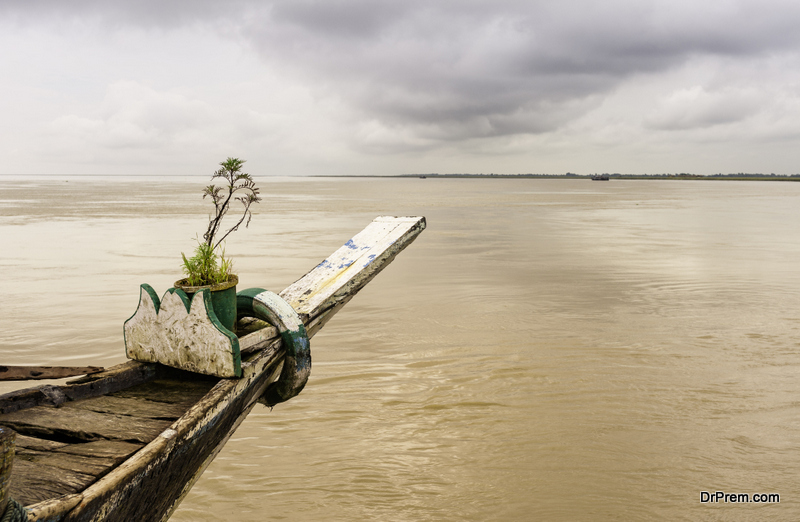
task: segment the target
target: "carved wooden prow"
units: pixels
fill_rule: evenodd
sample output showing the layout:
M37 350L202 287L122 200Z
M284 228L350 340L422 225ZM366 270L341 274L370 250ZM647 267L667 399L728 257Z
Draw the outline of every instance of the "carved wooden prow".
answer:
M242 354L267 344L280 333L273 328L238 337L219 323L206 291L198 292L191 301L180 290L169 289L160 301L150 285L142 285L139 306L136 312L125 324L126 353L129 358L144 362L155 362L182 369L222 377L242 377ZM380 216L298 281L273 298L265 299L263 304L269 305L269 300L280 299L297 313L309 337L313 336L334 314L368 282L392 261L426 226L425 217L402 217ZM241 298L254 299L264 289L248 289L237 293ZM275 314L267 313L258 318L269 320ZM307 363L300 357L296 362L300 367ZM294 387L302 390L302 384L298 383ZM310 365L310 353L306 362ZM251 306L247 310L259 309ZM272 323L281 329L282 325Z

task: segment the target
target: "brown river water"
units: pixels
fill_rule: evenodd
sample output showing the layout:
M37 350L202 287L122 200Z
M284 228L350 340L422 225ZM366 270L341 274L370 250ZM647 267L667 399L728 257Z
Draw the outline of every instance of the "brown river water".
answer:
M271 410L258 405L175 512L172 521L351 520L800 520L800 183L717 181L611 181L524 179L380 179L260 178L264 197L249 227L232 235L227 244L243 288L254 286L281 291L379 215L425 215L429 228L312 340L313 372L302 395ZM199 196L206 177L189 178L0 177L0 363L110 366L125 361L121 326L137 307L140 283L148 282L161 294L180 276L180 253L192 251L195 236L204 232L210 203ZM701 502L701 492L780 494L780 503Z

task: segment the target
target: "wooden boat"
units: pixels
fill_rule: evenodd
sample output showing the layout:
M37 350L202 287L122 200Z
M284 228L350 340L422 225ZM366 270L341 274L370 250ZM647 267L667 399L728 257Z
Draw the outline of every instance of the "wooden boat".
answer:
M131 361L57 386L48 385L16 391L0 396L0 432L16 431L16 452L8 481L0 477L1 490L27 509L27 521L135 521L166 520L257 402L275 404L267 392L281 382L289 366L300 375L307 370L287 356L287 333L259 319L240 319L236 334L240 357L240 377L220 378L154 363ZM280 293L280 297L294 309L309 339L427 226L423 217L379 217L311 271ZM1 455L10 456L7 437Z
M605 174L601 175L593 175L590 180L597 181L607 181L610 179L609 175Z

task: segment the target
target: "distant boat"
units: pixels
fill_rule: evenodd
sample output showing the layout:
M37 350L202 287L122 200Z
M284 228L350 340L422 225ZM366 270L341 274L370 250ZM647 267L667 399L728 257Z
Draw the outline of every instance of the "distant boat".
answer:
M419 179L427 179L427 176L423 175L419 176Z
M606 181L610 180L609 175L605 174L601 175L595 175L590 178L594 181Z

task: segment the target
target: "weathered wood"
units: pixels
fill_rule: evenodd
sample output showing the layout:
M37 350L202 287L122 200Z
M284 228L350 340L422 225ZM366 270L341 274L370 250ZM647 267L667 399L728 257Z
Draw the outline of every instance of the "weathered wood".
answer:
M134 443L116 440L100 440L91 442L65 445L55 450L55 452L96 457L108 457L118 460L127 458L134 453L144 447L144 443Z
M0 381L26 380L57 379L87 374L97 373L104 370L102 367L60 367L38 366L0 366Z
M379 216L372 223L312 270L280 294L299 314L313 317L355 294L386 266L426 228L426 221L424 217L401 217Z
M259 288L250 288L237 294L237 308L240 313L250 314L265 320L276 326L280 333L284 352L283 367L278 381L268 387L260 402L270 407L290 399L300 393L306 384L311 371L311 357L309 340L303 320L289 304L275 293Z
M308 322L307 330L310 338L325 326L330 319L350 301L355 296L351 296L340 301L333 306L327 309L321 313L313 316Z
M100 413L73 408L54 408L38 406L0 416L0 423L24 434L65 441L89 441L103 439L114 439L148 443L171 424L169 420L152 419Z
M140 291L140 300L136 312L124 325L126 354L129 358L143 362L155 362L169 366L199 373L221 377L238 377L241 373L241 361L238 337L222 325L211 309L211 295L208 288L196 293L190 302L182 290L173 288L168 290L159 301L150 285L142 284Z
M181 381L162 379L157 379L108 395L114 397L140 399L156 402L179 404L192 404L205 395L219 381L213 380Z
M49 405L54 406L63 402L67 398L59 386L41 386L33 389L18 390L0 396L0 414L7 413L40 405Z
M272 346L254 354L243 363L243 378L234 380L223 379L182 417L136 454L83 492L84 498L64 519L70 521L91 520L96 512L102 510L106 515L106 520L158 520L168 516L176 505L179 494L187 492L190 486L215 453L246 416L268 384L276 378L280 360L277 340ZM132 498L147 500L131 502Z
M254 318L246 318L239 322L240 326L238 332L240 336L239 342L240 352L243 356L247 354L264 348L277 339L280 335L277 328L261 320Z
M44 465L69 470L88 475L91 475L97 478L107 473L114 465L118 463L114 458L70 454L61 452L48 452L29 450L17 454L17 461L24 460L39 465Z
M23 505L29 505L41 501L45 501L62 495L79 492L97 480L94 476L60 468L26 461L21 459L15 462L13 480L9 488L10 496Z
M122 397L111 395L99 397L79 401L64 403L63 408L77 408L102 413L111 413L130 416L157 419L175 420L184 414L189 404L197 400L176 403L172 402L164 402L138 398Z
M178 419L133 455L102 478L82 490L80 495L51 498L28 506L34 520L86 521L91 520L166 520L218 452L251 410L268 385L276 379L280 371L283 352L280 338L271 339L262 332L257 331L243 336L239 345L264 347L242 358L242 375L241 379L220 379ZM382 246L372 249L357 236L346 245L347 250L355 252L362 244L362 255L334 267L336 256L332 256L283 293L290 290L298 296L316 296L314 302L306 301L302 318L310 338L368 281L393 259L425 226L424 218L379 218L369 235ZM167 386L161 387L153 373L152 365L132 362L133 365L151 366L145 382L131 389L116 388L113 397L145 398L154 394L163 402L182 402ZM199 392L210 384L187 377L182 384ZM87 377L71 382L82 387L95 381ZM69 444L64 450L102 442L98 441L84 444ZM67 401L64 407L52 411L76 410ZM64 393L69 400L74 400L71 389ZM393 231L372 234L377 229ZM352 266L360 267L353 272Z
M68 494L38 502L26 508L28 511L28 521L54 522L62 520L64 515L80 503L83 498L83 494Z
M86 376L69 382L63 386L48 385L19 390L0 395L0 414L8 413L40 405L49 405L54 406L62 403L66 400L76 400L105 394L124 389L153 378L161 371L158 365L138 363L133 360L95 374Z
M220 377L235 377L240 375L241 349L239 340L219 324L214 314L208 314L208 297L204 292L195 294L187 311L185 296L171 288L159 301L151 286L141 285L139 308L125 324L126 353L129 358L145 362L158 362L169 366ZM420 217L393 217L383 216L377 218L366 228L300 280L280 294L297 312L311 318L311 312L332 308L339 302L354 294L370 280L425 228L425 219ZM251 334L248 347L266 345L266 339L262 338L256 343ZM316 284L322 281L330 283L324 286Z
M26 450L47 451L51 451L68 446L68 443L49 440L18 434L16 440L17 452L21 452Z
M0 514L4 513L8 502L9 494L9 488L11 480L11 474L14 461L15 451L15 438L16 434L10 429L0 427Z
M88 384L92 384L96 386L101 386L107 383L114 382L120 382L126 387L133 385L138 381L146 380L159 369L158 365L151 365L138 363L134 361L128 361L106 369L95 374L90 374L74 379L67 381L66 385L73 386ZM106 390L101 393L107 393L114 390Z

